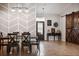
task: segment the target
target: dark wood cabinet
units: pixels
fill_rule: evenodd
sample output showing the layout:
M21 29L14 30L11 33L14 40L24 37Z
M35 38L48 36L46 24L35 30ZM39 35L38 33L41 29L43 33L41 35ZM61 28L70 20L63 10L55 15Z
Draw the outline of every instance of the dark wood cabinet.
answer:
M73 13L66 15L66 41L69 42L75 43L79 44L79 12L73 12Z
M66 21L67 19L66 23L66 27L67 29L71 29L73 26L73 14L70 14L66 15Z
M71 14L66 15L66 40L67 42L71 42L72 40L72 35L71 34L73 26L73 13Z

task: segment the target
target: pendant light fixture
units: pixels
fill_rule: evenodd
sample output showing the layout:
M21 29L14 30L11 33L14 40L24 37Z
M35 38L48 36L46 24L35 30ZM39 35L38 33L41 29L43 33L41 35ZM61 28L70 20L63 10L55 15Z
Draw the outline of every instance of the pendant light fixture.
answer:
M18 7L12 7L11 11L14 12L16 11L20 13L23 12L24 12L28 13L29 11L30 10L26 7L24 7L23 2L21 5L20 3L16 6Z

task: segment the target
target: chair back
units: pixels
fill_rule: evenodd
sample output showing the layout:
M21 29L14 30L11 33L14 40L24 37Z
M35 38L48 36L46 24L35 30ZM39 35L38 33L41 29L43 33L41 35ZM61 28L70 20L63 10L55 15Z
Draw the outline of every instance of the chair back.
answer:
M3 37L3 35L1 31L0 33L0 37Z
M30 33L28 32L24 32L22 33L22 37L25 41L29 41Z
M13 32L16 36L15 35L15 39L18 39L19 32Z
M0 46L7 46L9 42L9 38L7 37L0 37Z
M23 32L22 35L30 35L30 33L28 32Z
M15 33L8 33L8 37L11 39L10 42L17 41L16 36L18 35Z
M14 32L12 33L19 34L19 32L18 32Z
M7 34L9 38L14 37L18 34L15 33L9 33Z

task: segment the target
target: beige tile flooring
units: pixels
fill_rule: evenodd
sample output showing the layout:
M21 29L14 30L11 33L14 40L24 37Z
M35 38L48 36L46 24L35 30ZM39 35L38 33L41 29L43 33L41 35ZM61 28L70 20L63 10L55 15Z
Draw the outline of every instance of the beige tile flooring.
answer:
M56 41L50 40L52 41L41 41L40 44L40 56L79 56L79 45L70 43L68 43L60 41ZM19 56L28 56L27 51L26 49L23 53L22 50L20 50ZM32 56L36 56L36 49L33 45L33 51L31 55ZM0 50L0 55L4 56L2 55L4 55L5 57L6 53L5 49L3 49L3 53L2 54ZM16 56L15 53L14 55Z

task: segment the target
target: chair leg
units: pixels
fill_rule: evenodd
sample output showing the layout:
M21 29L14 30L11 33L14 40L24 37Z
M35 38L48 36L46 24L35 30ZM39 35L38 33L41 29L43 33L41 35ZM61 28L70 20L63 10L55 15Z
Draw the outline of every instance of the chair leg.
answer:
M39 51L39 56L40 54L40 45L38 43L37 47L38 51L37 54Z
M17 46L17 56L19 53L19 46Z
M0 44L0 48L1 50L1 46Z
M32 45L29 45L29 48L31 54L32 52Z
M37 45L37 49L39 50L39 45Z
M21 52L22 50L24 54L24 49L22 44L21 48Z
M11 47L12 46L7 46L7 55L9 55Z

